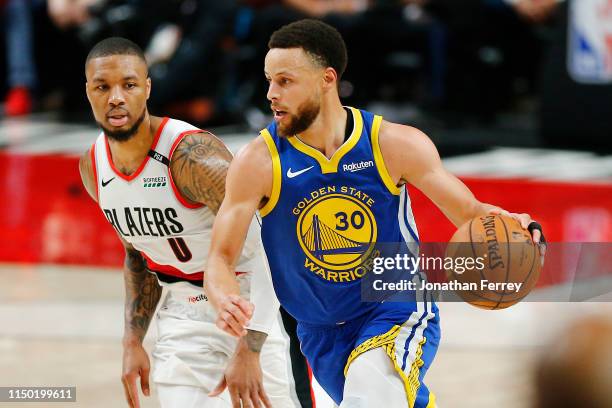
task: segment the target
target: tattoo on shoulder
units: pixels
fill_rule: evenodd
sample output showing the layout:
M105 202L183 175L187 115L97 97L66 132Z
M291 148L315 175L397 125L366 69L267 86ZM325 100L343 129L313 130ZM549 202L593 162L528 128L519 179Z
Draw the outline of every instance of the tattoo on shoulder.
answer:
M265 333L253 330L247 330L246 340L249 350L255 352L260 352L265 341L268 335Z
M218 210L225 195L225 180L228 168L233 157L223 142L210 133L196 133L185 137L179 144L172 156L170 162L170 167L174 181L183 195L191 201L207 205L215 214Z

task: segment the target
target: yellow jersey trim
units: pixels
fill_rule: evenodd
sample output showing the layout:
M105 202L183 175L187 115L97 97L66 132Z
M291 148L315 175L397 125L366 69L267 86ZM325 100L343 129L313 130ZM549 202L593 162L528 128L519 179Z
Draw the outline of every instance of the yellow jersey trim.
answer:
M354 120L354 125L353 130L348 140L340 146L340 147L332 156L329 160L323 153L301 141L297 136L294 136L287 138L290 144L299 151L317 160L321 168L321 172L324 174L337 172L339 163L343 156L347 154L358 142L362 133L363 127L363 120L360 112L356 108L350 107Z
M264 217L272 211L278 202L280 196L282 176L281 166L279 154L277 148L271 135L267 129L263 129L260 133L266 144L270 154L272 161L273 178L272 183L272 190L269 199L265 205L259 210L261 217Z
M394 183L388 171L383 158L379 143L379 133L382 121L382 116L376 115L373 121L371 133L371 141L375 164L379 174L388 190L395 195L399 195L401 191Z
M419 379L420 369L424 364L422 359L423 349L426 340L424 337L419 343L416 352L415 359L407 373L401 369L401 365L397 360L395 342L402 326L395 325L387 332L377 336L370 338L359 345L352 351L347 360L344 371L344 375L346 376L351 363L360 355L370 350L381 347L390 358L397 373L403 381L409 408L414 408L415 403L420 383ZM435 407L435 395L430 392L427 408L431 408Z
M426 408L436 408L436 398L434 393L430 392L429 397L429 401Z

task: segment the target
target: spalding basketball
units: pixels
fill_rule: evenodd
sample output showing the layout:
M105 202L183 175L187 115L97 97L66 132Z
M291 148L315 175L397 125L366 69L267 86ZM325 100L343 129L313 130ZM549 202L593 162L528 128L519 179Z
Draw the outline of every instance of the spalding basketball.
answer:
M465 301L475 306L487 309L503 309L515 304L521 300L533 289L539 277L541 266L540 253L529 232L521 227L520 223L511 217L496 215L488 215L472 219L457 230L451 239L446 250L446 257L458 262L451 263L451 267L445 269L448 281L455 284L455 291ZM453 265L465 265L465 259L471 259L470 268L452 266Z

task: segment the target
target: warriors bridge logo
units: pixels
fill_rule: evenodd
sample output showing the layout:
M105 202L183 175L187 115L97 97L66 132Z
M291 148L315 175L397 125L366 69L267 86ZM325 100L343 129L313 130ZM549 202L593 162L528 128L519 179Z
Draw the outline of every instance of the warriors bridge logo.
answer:
M294 209L293 214L298 215L297 228L297 235L298 241L306 257L303 265L312 272L329 281L338 282L350 282L360 278L372 267L368 266L376 241L377 231L376 222L371 209L374 204L374 200L366 194L352 187L340 186L329 186L312 192L309 198L302 199Z

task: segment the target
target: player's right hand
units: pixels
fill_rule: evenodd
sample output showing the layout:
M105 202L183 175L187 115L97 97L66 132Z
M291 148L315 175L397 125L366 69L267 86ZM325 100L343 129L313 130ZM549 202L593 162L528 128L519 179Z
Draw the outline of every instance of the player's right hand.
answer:
M238 337L244 336L248 333L246 329L253 314L254 305L240 296L238 295L228 295L221 299L218 305L218 313L216 321L216 326L220 329L233 336Z
M122 379L126 400L130 408L140 408L137 382L139 378L142 391L145 396L150 396L149 380L150 364L149 358L144 348L141 344L133 345L124 346L123 363L123 370Z
M246 339L241 339L236 349L235 353L229 361L222 378L215 388L208 394L211 398L219 395L227 388L231 398L233 408L272 408L272 405L264 389L263 382L263 374L260 363L260 357L259 352L250 351L246 343Z

